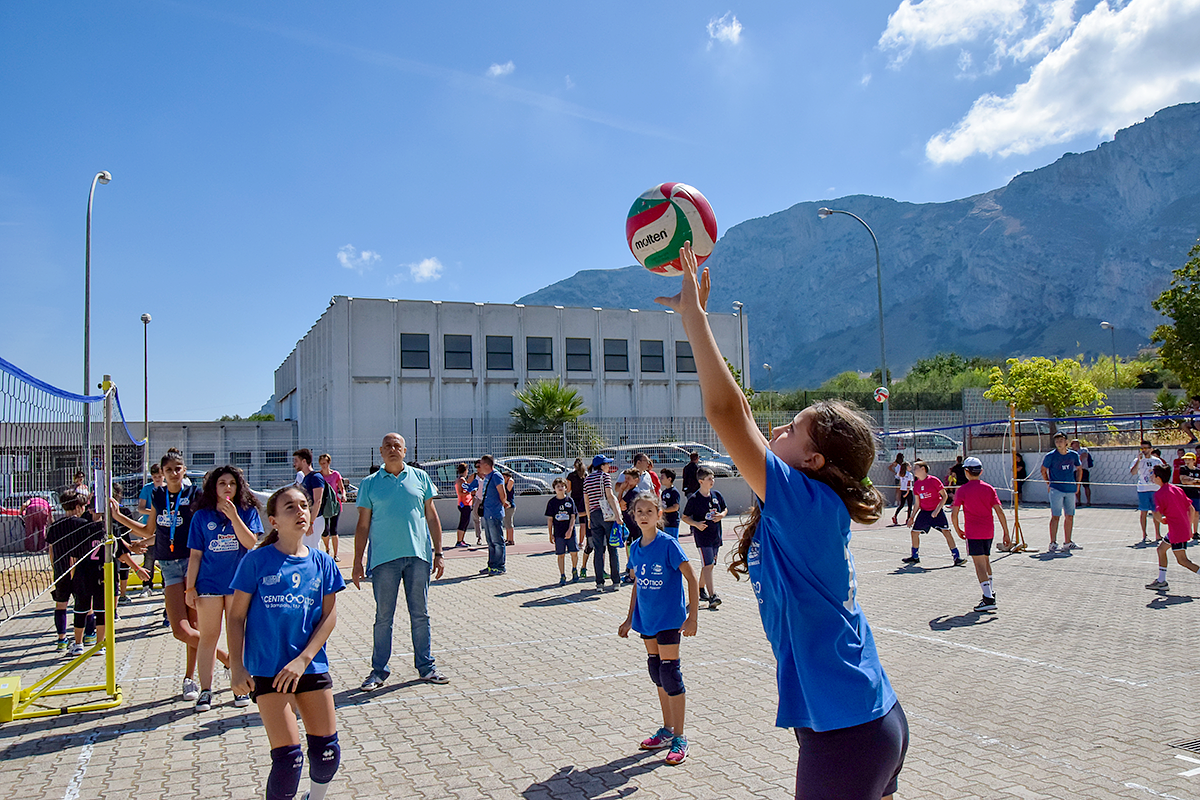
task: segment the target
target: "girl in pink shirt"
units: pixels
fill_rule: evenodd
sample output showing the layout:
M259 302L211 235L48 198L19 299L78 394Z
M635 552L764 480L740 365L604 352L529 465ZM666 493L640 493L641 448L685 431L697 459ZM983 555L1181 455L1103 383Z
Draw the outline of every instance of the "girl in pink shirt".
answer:
M1163 591L1168 588L1166 576L1168 550L1173 552L1177 562L1194 573L1199 572L1200 568L1187 557L1185 548L1191 537L1191 523L1192 503L1181 487L1171 483L1172 469L1164 464L1153 467L1153 481L1159 488L1154 494L1154 521L1160 524L1165 521L1168 531L1167 537L1159 542L1157 549L1159 570L1158 579L1146 585L1148 589Z

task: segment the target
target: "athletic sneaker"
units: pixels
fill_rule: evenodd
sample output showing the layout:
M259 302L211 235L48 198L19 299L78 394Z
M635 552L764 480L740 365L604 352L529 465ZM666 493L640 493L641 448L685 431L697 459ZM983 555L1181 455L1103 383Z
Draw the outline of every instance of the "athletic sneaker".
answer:
M1059 548L1057 543L1052 541L1049 544L1047 548L1047 553L1053 553L1057 552Z
M716 610L718 606L720 606L722 602L721 598L718 595L714 594L709 596L709 610Z
M701 587L699 591L699 601L707 601L709 598L706 588Z
M199 699L200 693L199 685L194 679L185 677L182 683L182 699L185 701L193 702Z
M902 559L902 563L915 565L920 563L920 558L917 556L911 556L906 558Z
M459 548L465 548L470 546L464 541L458 541L454 546L454 547Z
M372 691L382 686L384 682L384 678L374 673L370 673L360 686L360 691Z
M122 594L118 599L118 605L130 605L134 602L127 594Z
M239 708L244 708L249 706L251 701L249 695L235 695L233 703L234 707Z
M565 574L560 574L560 579L559 586L565 586L567 582L567 580Z
M1158 590L1167 590L1169 585L1167 581L1157 579L1145 585L1145 589Z
M491 567L487 567L480 569L478 574L483 575L489 575L493 572Z
M141 592L140 591L139 597L143 599L151 597L153 591L150 586L145 586Z
M75 643L70 645L67 651L67 655L70 657L75 657L83 655L85 651L84 645Z
M688 752L688 739L684 736L675 736L672 740L668 754L664 760L667 765L679 765L687 758Z
M210 690L202 690L199 694L194 709L197 712L202 712L211 710L212 704L212 694Z
M964 565L968 563L967 559L960 556L955 558L953 564L955 566L960 566Z
M93 633L94 634L85 634L83 638L83 646L91 646L95 644L97 640L97 636Z
M164 606L163 615L162 627L169 628L171 624L168 616Z
M579 570L578 575L579 579L587 579L587 570L586 565Z
M983 597L979 603L972 609L976 612L982 612L995 611L997 608L995 597Z
M578 582L582 576L579 570L573 568L572 573L572 577L571 582L574 583Z
M69 640L65 639L59 639L56 643L56 651L62 653L67 652L70 646Z
M638 747L642 750L658 750L671 745L674 738L673 732L666 727L662 727L652 736L642 741Z
M436 668L427 673L419 677L419 680L425 682L440 685L444 685L449 683L450 679L442 674Z
M1063 544L1061 550L1079 550L1083 547L1074 542L1072 542Z

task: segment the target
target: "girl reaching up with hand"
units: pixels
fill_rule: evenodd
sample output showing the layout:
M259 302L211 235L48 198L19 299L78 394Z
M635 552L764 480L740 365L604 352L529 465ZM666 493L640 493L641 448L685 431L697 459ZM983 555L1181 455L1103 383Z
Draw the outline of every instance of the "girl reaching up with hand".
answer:
M758 501L742 532L731 570L736 578L747 573L758 600L764 629L776 656L779 699L776 726L795 728L799 746L795 796L800 800L835 797L845 800L881 800L894 794L909 740L906 718L879 661L871 629L857 601L854 563L849 549L851 520L867 525L879 519L885 501L866 476L875 458L874 435L868 419L841 402L819 402L801 412L789 424L775 428L769 441L760 433L745 397L724 362L704 312L712 281L707 268L698 276L696 259L689 242L680 250L684 284L678 296L656 300L679 313L694 356L707 417Z
M236 694L248 694L257 704L271 748L272 765L266 785L266 800L292 800L298 789L304 760L294 709L298 711L305 726L311 783L307 799L324 800L340 761L333 695L325 644L336 624L336 594L346 586L331 556L303 543L312 511L306 490L291 484L273 493L265 508L274 530L241 560L232 583L235 592L227 620L232 682Z

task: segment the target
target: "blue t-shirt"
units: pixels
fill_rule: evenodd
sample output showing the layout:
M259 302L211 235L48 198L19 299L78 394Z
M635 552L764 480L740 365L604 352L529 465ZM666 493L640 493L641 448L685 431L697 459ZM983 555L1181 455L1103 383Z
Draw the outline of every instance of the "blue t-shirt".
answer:
M499 489L504 483L504 478L499 472L493 471L485 477L477 477L468 485L470 489L482 491L482 514L483 518L504 519L504 508L500 500ZM511 505L513 498L507 497Z
M856 726L886 715L897 699L879 660L871 630L858 602L854 564L850 549L850 518L844 503L831 488L790 467L768 450L766 456L766 497L746 562L765 630L776 658L779 699L776 725L826 731Z
M644 548L641 535L635 539L631 547L627 568L633 570L636 582L636 601L633 609L632 626L638 633L649 636L668 630L679 630L687 618L687 605L680 566L689 559L676 539L659 531L653 542Z
M680 504L682 499L679 490L672 486L662 490L661 499L662 505L664 509L671 506ZM682 508L673 512L664 512L663 519L664 528L678 528L680 523L680 515Z
M238 538L231 522L219 511L212 509L199 509L193 513L188 536L188 548L202 553L195 586L197 593L201 595L233 595L231 582L238 566L247 551ZM264 532L258 510L251 506L247 509L238 509L238 515L249 530L257 535Z
M155 486L152 482L144 485L139 492L139 504L144 504L147 509L151 508L152 504L152 496ZM150 514L144 514L141 521L144 523L148 520Z
M308 492L314 503L314 507L311 512L315 515L320 515L320 506L316 505L315 493L317 489L322 489L323 493L329 491L327 483L319 471L314 470L303 478L302 485ZM321 498L324 503L324 493Z
M705 528L691 528L695 543L697 547L719 547L723 544L721 520L712 521L712 516L726 510L726 505L720 493L714 489L706 496L698 491L689 497L682 513L694 521L709 520Z
M311 547L305 556L288 556L273 545L250 550L241 561L233 578L232 588L251 594L245 629L243 663L251 676L273 677L305 649L322 617L324 596L341 591L346 584L331 556ZM328 673L328 659L323 645L305 670L305 674Z
M1074 493L1076 489L1076 469L1082 465L1078 452L1068 450L1066 454L1059 453L1057 448L1044 455L1042 466L1048 470L1049 478L1049 487L1062 492Z

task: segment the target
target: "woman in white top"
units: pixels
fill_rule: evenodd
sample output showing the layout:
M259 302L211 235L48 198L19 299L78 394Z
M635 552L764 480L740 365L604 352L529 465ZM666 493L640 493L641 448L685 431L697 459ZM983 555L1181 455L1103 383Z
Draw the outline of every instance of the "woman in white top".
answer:
M893 517L892 526L899 526L898 517L901 509L906 505L908 513L906 525L911 525L913 514L914 485L915 477L908 462L901 462L897 471L898 489L899 494L896 511Z

